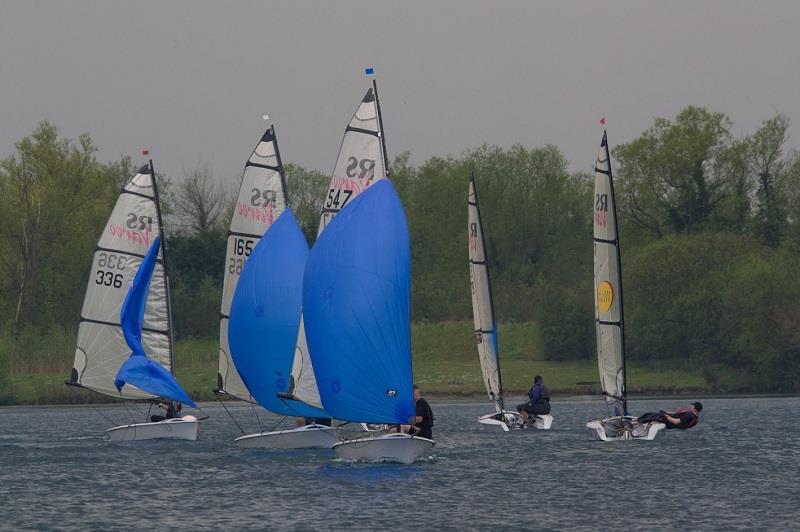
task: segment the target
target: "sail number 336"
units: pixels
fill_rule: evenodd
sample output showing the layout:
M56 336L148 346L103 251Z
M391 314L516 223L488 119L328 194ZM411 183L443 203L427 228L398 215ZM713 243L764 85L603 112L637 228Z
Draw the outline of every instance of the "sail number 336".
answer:
M112 253L102 252L98 254L98 260L97 265L99 269L95 273L95 285L112 286L118 289L122 287L123 273L116 273L112 270L123 271L126 269L128 261L126 256L119 255Z

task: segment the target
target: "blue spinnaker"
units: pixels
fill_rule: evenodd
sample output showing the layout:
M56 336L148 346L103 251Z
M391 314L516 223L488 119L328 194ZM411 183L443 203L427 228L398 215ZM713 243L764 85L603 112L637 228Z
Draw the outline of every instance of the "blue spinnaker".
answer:
M306 332L310 353L323 406L334 417L348 421L397 424L406 423L414 413L410 340L410 253L408 231L402 205L390 181L386 179L376 182L358 196L333 219L318 239L309 256L304 276L303 299Z
M287 209L281 214L256 245L242 270L231 305L228 328L228 341L235 366L249 392L264 408L282 415L314 417L330 417L326 412L297 401L278 398L277 394L288 391L301 315L303 275L309 251L305 238L291 211Z
M187 404L194 407L196 406L177 382L172 374L159 364L147 357L142 341L142 331L148 292L160 247L160 237L155 239L140 265L123 304L120 316L123 335L132 352L127 361L120 367L114 383L117 389L121 390L124 385L128 384L155 395Z

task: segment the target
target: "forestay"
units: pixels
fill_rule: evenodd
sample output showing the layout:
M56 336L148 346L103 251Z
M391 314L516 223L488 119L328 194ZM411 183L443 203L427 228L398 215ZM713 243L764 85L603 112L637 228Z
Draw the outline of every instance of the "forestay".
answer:
M626 405L624 343L624 329L622 309L622 291L618 229L611 165L606 133L604 133L595 169L595 187L593 225L594 249L594 288L597 346L600 381L608 403L618 408L618 414L625 414Z
M79 325L77 344L70 383L111 396L129 399L146 399L154 396L127 385L120 393L114 384L117 372L132 352L123 336L120 319L121 308L134 277L150 246L160 234L158 205L150 166L144 166L124 187L97 244L93 259ZM149 286L143 322L142 343L150 358L171 372L172 368L171 327L168 304L167 282L163 262L163 251L159 249L154 274Z
M229 343L234 363L247 389L261 406L277 414L299 416L325 416L325 412L296 401L278 398L278 394L286 393L301 315L303 278L309 246L291 211L286 209L259 241L243 269L232 301L229 322Z
M369 188L336 217L318 239L309 256L303 283L303 304L306 320L306 333L324 409L333 416L347 421L396 424L406 423L414 413L412 382L410 334L410 253L408 231L402 206L390 181L382 180Z
M488 268L484 236L474 175L470 175L468 198L468 235L469 263L475 338L485 387L489 396L494 401L497 412L504 410L503 394L499 363L499 357L496 322L495 321L490 278Z
M277 143L274 127L270 127L264 134L246 163L228 234L221 308L219 359L217 385L219 391L246 401L255 402L253 398L246 388L233 363L228 342L228 322L231 303L242 270L250 255L262 236L285 209L287 203L283 170Z
M323 206L318 235L322 233L325 228L346 205L373 183L387 176L381 121L376 89L373 85L367 92L346 128L329 188ZM301 324L296 344L292 374L290 394L297 399L315 407L322 408L312 361L310 357L305 333L306 321L305 314L301 319Z

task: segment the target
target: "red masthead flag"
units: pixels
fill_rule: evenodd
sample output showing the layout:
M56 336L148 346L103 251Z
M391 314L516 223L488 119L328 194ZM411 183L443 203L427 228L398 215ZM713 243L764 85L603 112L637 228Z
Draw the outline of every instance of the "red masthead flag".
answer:
M606 118L605 116L600 119L600 125L605 126L606 124Z
M150 152L149 153L149 149L145 149L147 148L143 149L142 150L142 155L144 156L148 156Z

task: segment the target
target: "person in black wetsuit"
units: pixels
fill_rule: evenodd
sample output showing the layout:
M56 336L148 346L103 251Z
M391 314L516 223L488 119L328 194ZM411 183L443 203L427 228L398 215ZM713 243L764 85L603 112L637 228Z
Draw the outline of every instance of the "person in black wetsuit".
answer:
M150 419L151 422L157 422L162 421L166 419L172 419L181 417L180 413L182 409L182 403L175 401L167 402L159 402L157 405L165 410L165 415L152 415Z
M531 417L539 415L550 414L549 392L540 375L534 377L533 385L528 393L529 401L518 405L517 410L526 421Z
M665 423L667 429L680 429L684 430L696 426L699 421L699 414L703 407L700 402L694 402L688 406L672 412L663 411L646 413L636 418L640 423L657 422Z
M418 436L432 440L432 429L434 422L434 418L431 407L427 401L422 395L418 386L414 384L413 389L415 404L415 415L409 419L411 426L408 433L414 436Z

